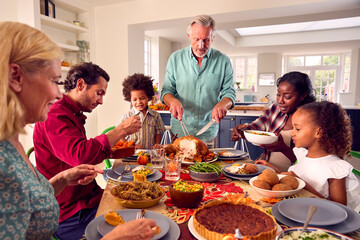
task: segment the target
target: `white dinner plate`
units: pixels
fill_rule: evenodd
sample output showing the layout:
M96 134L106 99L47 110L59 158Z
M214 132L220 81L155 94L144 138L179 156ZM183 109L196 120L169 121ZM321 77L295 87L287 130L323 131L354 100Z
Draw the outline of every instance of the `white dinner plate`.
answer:
M227 173L228 175L232 175L236 177L253 177L258 175L264 171L264 170L270 168L264 165L258 164L253 164L257 166L258 170L258 172L257 173L249 174L238 174L232 173L226 170L226 168L231 166L234 164L229 164L227 165L223 167L222 166L222 171Z
M206 239L199 234L196 230L193 223L193 216L189 219L188 226L189 230L193 236L199 240L208 240ZM275 233L279 233L283 230L282 229L278 224L277 227L277 232Z
M139 152L143 152L149 155L150 157L150 150L148 149L137 149L135 150L135 154L136 156Z
M85 230L85 236L87 240L100 240L102 237L98 231L97 226L102 219L100 217L96 217L98 218L93 219L88 225ZM162 215L169 223L169 229L165 236L162 237L161 240L175 240L179 239L181 233L180 230L179 226L172 220L166 216Z
M147 181L154 182L152 181L156 181L162 178L162 173L160 171L156 170L155 169L155 173L152 176L148 177L147 176ZM117 180L120 175L115 172L115 171L111 169L107 169L109 170L106 172L107 177L111 179L112 180L117 181L119 180ZM126 182L131 181L134 179L130 178L123 178L119 181L122 182Z
M237 180L249 181L252 177L237 177L233 175L228 174L224 172L223 171L223 175L229 178L231 178Z
M255 176L251 176L236 174L228 174L227 172L223 171L223 174L227 177L237 180L243 180L248 181ZM266 166L262 166L266 169L273 169L271 168Z
M225 149L227 150L223 150L229 152L233 154L232 156L225 156L219 155L219 159L222 160L239 159L240 159L248 155L248 153L240 150L230 149ZM222 151L220 150L215 151L218 153Z
M322 228L330 230L336 232L345 234L348 233L352 232L360 228L360 215L352 209L344 205L334 202L337 205L343 208L347 213L348 217L344 221L334 225L322 226ZM294 221L282 215L279 211L278 207L280 203L279 201L278 203L274 204L271 210L272 213L275 218L280 222L290 227L304 226L303 225L303 224L296 221ZM314 225L308 224L310 226L317 227ZM306 198L301 198L304 199Z
M207 163L211 163L217 161L218 159L218 155L216 154L212 160L206 161ZM182 161L182 165L193 165L196 163L194 162Z
M161 238L162 237L168 232L169 228L169 223L166 219L164 215L151 211L146 210L145 217L151 219L155 221L157 226L161 229L161 232L153 237L152 240L156 240ZM141 209L126 209L124 210L118 210L114 212L116 212L122 217L125 222L128 222L132 220L135 220L136 218L137 213L141 211ZM103 236L104 236L115 228L116 227L109 224L105 221L104 215L98 217L102 219L98 222L97 228L98 232Z
M310 221L309 224L320 226L331 225L337 224L343 221L347 218L347 213L344 209L337 205L332 201L327 200L323 199L309 198L295 198L291 199L287 199L280 202L278 208L279 212L284 216L290 219L301 223L305 223L307 216L309 206L312 205L316 207L316 211Z
M132 172L133 174L132 170L136 167L141 166L139 165L130 165L130 172L127 173L123 175L123 178L128 178L132 180L133 179ZM116 174L121 175L124 170L124 169L126 165L121 165L123 166L120 166L114 169L114 170ZM153 168L149 167L148 167L151 171L152 169L152 173L148 174L146 177L148 178L154 175L155 174L155 170Z

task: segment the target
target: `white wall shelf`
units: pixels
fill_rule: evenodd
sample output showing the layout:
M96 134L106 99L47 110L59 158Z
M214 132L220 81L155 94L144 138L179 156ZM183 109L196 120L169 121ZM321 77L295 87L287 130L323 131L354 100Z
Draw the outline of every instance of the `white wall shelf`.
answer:
M63 51L72 52L77 52L79 51L79 47L77 46L70 45L57 42L56 43Z
M65 72L66 72L70 70L70 67L61 66L61 70Z
M55 4L56 7L61 7L69 10L73 12L78 14L81 13L88 12L90 9L88 2L80 0L52 0Z
M41 24L52 27L60 29L71 32L78 33L87 33L88 31L88 29L80 26L75 25L71 23L66 22L58 19L49 17L41 14L40 16L41 22Z

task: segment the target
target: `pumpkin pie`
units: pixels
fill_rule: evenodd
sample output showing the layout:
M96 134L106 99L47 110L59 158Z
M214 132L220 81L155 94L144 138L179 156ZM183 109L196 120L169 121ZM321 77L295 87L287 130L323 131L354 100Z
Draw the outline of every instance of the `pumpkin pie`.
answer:
M200 235L209 240L221 240L226 236L230 234L234 234L236 229L238 228L243 236L250 240L270 240L274 238L276 234L277 228L276 219L272 216L267 214L262 207L250 202L242 202L236 203L224 200L219 200L217 201L213 201L196 210L194 213L193 218L194 227Z

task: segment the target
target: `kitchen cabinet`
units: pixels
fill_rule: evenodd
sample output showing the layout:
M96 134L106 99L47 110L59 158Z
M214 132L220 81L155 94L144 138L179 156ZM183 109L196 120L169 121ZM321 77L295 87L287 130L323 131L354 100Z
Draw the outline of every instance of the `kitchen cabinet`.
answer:
M170 112L160 112L160 115L165 126L170 126L170 122L171 116Z
M352 124L353 130L353 141L352 145L351 150L358 151L360 151L360 113L360 109L346 109L346 111L350 118Z
M236 125L236 118L239 116L227 116L221 120L219 125L219 129L217 137L217 147L220 148L225 148L234 147L234 142L231 141L232 130Z

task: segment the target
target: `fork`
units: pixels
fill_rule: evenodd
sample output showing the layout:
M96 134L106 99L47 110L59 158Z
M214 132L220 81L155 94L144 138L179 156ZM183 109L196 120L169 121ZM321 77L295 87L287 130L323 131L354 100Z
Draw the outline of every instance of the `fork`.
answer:
M130 171L130 165L127 164L124 169L122 173L121 174L117 179L119 181L122 179L123 175L124 175Z
M184 134L186 136L190 135L188 130L185 124L181 121L180 120L180 124Z
M145 218L145 209L141 209L141 211L139 212L137 212L136 219L141 219Z
M136 216L136 220L141 219L142 219L141 212L137 212Z

